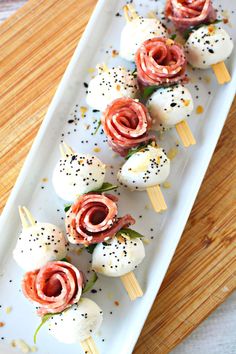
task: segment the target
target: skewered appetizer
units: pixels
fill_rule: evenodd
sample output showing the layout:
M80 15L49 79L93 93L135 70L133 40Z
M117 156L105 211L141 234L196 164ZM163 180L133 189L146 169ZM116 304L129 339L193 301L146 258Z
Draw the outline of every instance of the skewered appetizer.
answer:
M59 260L64 258L66 256L68 247L67 242L63 233L57 226L47 223L36 222L30 212L26 207L20 207L19 210L23 229L18 239L17 243L13 252L13 256L18 265L26 271L37 269L45 265L49 261Z
M100 68L97 76L95 76L89 83L88 89L88 93L86 97L87 104L93 108L102 111L106 109L107 105L111 103L115 99L123 97L136 97L138 88L137 81L132 72L123 67L114 67L110 69L104 64Z
M179 30L184 30L197 25L207 23L214 22L216 18L216 13L213 7L211 0L192 1L172 0L167 0L166 3L165 14L166 18L170 20Z
M129 61L134 61L135 54L139 47L145 40L160 36L163 37L167 36L167 31L163 25L158 19L154 18L145 18L139 17L134 8L131 4L129 4L124 6L124 11L125 17L127 22L123 29L121 33L120 48L120 56L125 59Z
M170 161L166 155L163 149L155 146L148 145L140 150L132 154L124 164L121 168L118 174L117 178L121 184L127 187L131 190L135 190L140 191L146 190L152 203L153 207L156 212L160 212L166 210L167 208L164 198L161 191L160 186L167 178L169 174L170 170Z
M206 69L212 67L215 73L219 83L222 84L230 81L230 76L224 62L231 54L233 49L233 42L228 33L224 29L216 27L215 25L211 25L207 26L203 26L196 30L191 33L187 41L185 46L186 52L186 56L189 63L194 67L202 69Z
M60 341L67 343L75 343L79 341L85 352L85 353L94 354L98 353L97 349L91 335L99 329L102 322L102 311L94 302L88 299L81 299L84 280L81 272L73 265L65 261L58 261L54 262L49 262L41 268L27 273L25 275L22 282L22 288L24 296L38 306L37 314L42 317L42 322L36 331L34 339L36 340L37 333L43 323L48 321L48 328L52 334Z
M151 126L151 118L148 112L146 107L140 102L136 98L136 100L129 98L121 98L112 102L107 108L101 118L101 121L104 131L108 138L108 142L112 149L116 152L122 156L126 156L127 153L130 149L135 147L142 143L148 142L150 140L155 140L155 136L148 135L148 131Z
M187 88L180 84L173 86L157 89L157 91L152 94L147 103L148 110L152 118L152 129L157 130L164 130L171 127L175 126L177 131L181 138L185 147L187 147L190 145L195 144L195 140L193 136L191 131L186 124L186 119L189 117L193 110L193 100L191 94ZM185 132L187 132L187 138L182 130L183 124L185 127Z
M118 212L117 205L118 198L116 196L109 194L89 193L89 194L81 196L71 207L68 211L66 217L66 227L68 239L71 243L81 245L89 246L97 243L100 250L101 244L105 247L103 243L110 241L113 245L113 240L118 232L125 228L127 230L126 228L135 223L135 220L128 214L120 218L117 217ZM132 300L143 295L142 291L133 273L129 272L126 276L126 283L123 285L127 285L126 289ZM133 289L131 293L130 292L131 287Z
M73 202L78 196L90 192L88 191L99 189L103 185L106 171L106 167L97 157L87 154L77 153L73 151L70 147L64 143L60 145L61 157L54 170L52 178L52 181L55 191L59 197L66 201Z
M58 341L69 344L76 343L80 342L86 354L87 353L97 353L96 348L94 348L94 344L91 340L91 335L98 332L100 328L103 318L102 311L100 307L93 301L87 298L81 298L80 301L61 313L50 318L47 323L47 326L50 334L55 337Z

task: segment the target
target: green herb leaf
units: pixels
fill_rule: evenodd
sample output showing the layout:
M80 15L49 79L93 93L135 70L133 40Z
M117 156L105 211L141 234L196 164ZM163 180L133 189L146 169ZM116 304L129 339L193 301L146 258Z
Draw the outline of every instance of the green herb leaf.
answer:
M64 258L59 261L68 262L70 262L65 258Z
M146 100L159 88L161 87L155 85L153 86L149 86L144 88L141 93L141 97L145 100Z
M177 36L177 34L172 34L170 37L170 39L175 40Z
M93 134L94 135L96 135L101 125L101 120L99 120L98 124Z
M102 186L99 189L91 191L92 192L102 193L105 192L116 189L119 187L116 185L114 185L110 183L106 182L104 182Z
M136 68L132 71L132 75L135 77L137 77L137 69Z
M130 149L125 157L125 160L127 160L134 154L144 149L148 146L149 142L146 144L141 144L137 147L133 148Z
M94 244L92 244L86 247L85 248L89 254L92 254L94 250L97 245L96 243Z
M183 36L185 40L188 40L189 37L192 32L204 26L214 25L215 24L219 23L223 21L222 19L216 19L215 21L206 23L205 24L201 24L194 26L191 27L183 32Z
M70 209L72 204L65 204L64 207L64 211L66 212Z
M60 314L58 313L53 314L49 313L49 314L44 315L41 320L41 322L37 328L36 328L33 339L34 339L34 344L36 344L37 339L37 335L42 326L52 317L55 315Z
M87 281L85 286L83 290L83 293L85 293L91 290L98 278L97 274L94 272L90 279Z
M123 228L117 232L116 235L117 236L122 236L123 234L127 235L130 239L140 238L144 237L144 236L136 231L129 228Z

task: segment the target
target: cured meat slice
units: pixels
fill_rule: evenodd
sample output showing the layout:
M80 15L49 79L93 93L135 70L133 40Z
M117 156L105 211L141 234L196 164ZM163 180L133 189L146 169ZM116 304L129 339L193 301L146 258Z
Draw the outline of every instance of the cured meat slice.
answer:
M137 100L132 99L128 98L122 98L113 101L107 108L102 117L101 120L106 136L107 135L109 144L113 150L122 156L125 156L130 149L137 146L150 140L155 140L154 136L148 136L148 130L151 126L151 119L146 107L141 103Z
M179 44L170 39L162 37L155 37L157 38L150 39L144 42L136 53L135 60L137 68L137 72L139 83L144 86L161 85L167 85L188 81L185 72L187 63L184 52L183 47Z
M68 262L60 261L56 261L54 262L49 262L40 269L26 273L22 282L22 289L25 296L30 300L40 306L39 307L37 313L42 316L48 313L56 313L61 312L73 304L79 301L82 292L83 280L82 273L74 266Z
M167 0L166 4L165 13L166 17L171 20L176 27L181 30L184 30L190 27L198 25L215 21L216 17L216 12L212 4L212 0Z
M121 228L126 227L135 223L135 221L129 214L117 219L117 197L107 194L90 193L80 197L72 206L68 212L66 218L66 230L69 241L74 244L83 244L87 246L91 244L99 243L107 240L115 236L115 235Z

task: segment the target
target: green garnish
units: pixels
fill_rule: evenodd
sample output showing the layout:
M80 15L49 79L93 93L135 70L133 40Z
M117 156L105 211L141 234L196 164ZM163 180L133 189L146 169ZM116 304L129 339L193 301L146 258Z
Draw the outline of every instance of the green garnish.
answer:
M93 134L94 135L96 135L101 125L101 120L99 120L98 124Z
M94 250L97 245L96 242L95 244L91 244L91 245L85 247L86 251L90 254L92 254Z
M64 258L59 261L68 262L70 262L65 258Z
M144 149L148 146L149 142L146 144L141 144L137 147L133 148L130 149L125 157L125 160L127 160L134 154Z
M61 313L56 313L54 314L50 313L45 315L44 315L41 320L41 322L37 328L36 328L33 339L34 340L34 344L36 344L37 339L37 335L42 326L52 317L55 315L57 315Z
M98 278L97 274L94 272L91 278L87 281L85 286L83 290L83 293L85 293L91 290Z
M204 26L213 25L219 23L223 21L222 19L216 19L215 21L206 23L205 24L201 24L194 26L191 27L183 32L183 36L185 40L188 40L189 37L192 32Z
M123 228L119 230L116 234L116 236L120 236L125 235L129 237L131 239L140 238L144 237L144 236L136 231L129 228Z
M72 204L65 204L64 207L64 211L66 212L70 209Z
M153 86L149 86L144 88L141 92L141 97L145 100L147 100L156 90L160 88L160 87L155 85Z
M99 189L91 191L92 192L102 193L105 192L116 189L119 187L116 185L114 185L110 183L106 182L104 182L102 186Z
M170 39L175 40L177 36L177 34L172 34L170 37Z

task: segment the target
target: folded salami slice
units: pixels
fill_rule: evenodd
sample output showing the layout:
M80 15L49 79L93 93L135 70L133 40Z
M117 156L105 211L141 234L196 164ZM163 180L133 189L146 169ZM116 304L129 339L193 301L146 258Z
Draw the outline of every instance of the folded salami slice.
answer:
M179 44L170 39L162 37L155 37L157 38L150 39L144 42L136 53L135 58L137 69L138 80L140 84L144 86L163 85L169 85L175 83L182 83L188 81L185 72L187 63L184 52L183 47Z
M171 20L176 27L181 30L184 30L192 26L195 26L203 23L207 23L215 21L216 17L216 12L212 4L212 0L167 0L166 3L165 14L167 18Z
M141 103L137 100L132 99L128 98L122 98L113 101L107 108L103 115L101 119L104 131L108 138L108 142L112 149L116 152L122 156L125 156L130 149L137 146L150 140L155 140L154 136L148 136L148 130L151 126L151 119L148 112L146 107Z
M25 296L30 300L38 305L38 314L42 316L48 313L56 313L60 312L77 302L78 302L81 296L83 283L83 277L81 272L74 266L68 262L60 261L56 261L54 262L49 262L40 269L26 273L22 282L22 289Z
M129 214L117 219L117 204L118 198L110 194L89 193L81 196L72 206L69 210L66 217L66 230L69 241L74 244L83 244L87 246L91 244L99 243L107 240L115 236L115 235L121 228L126 227L135 223L135 221Z

